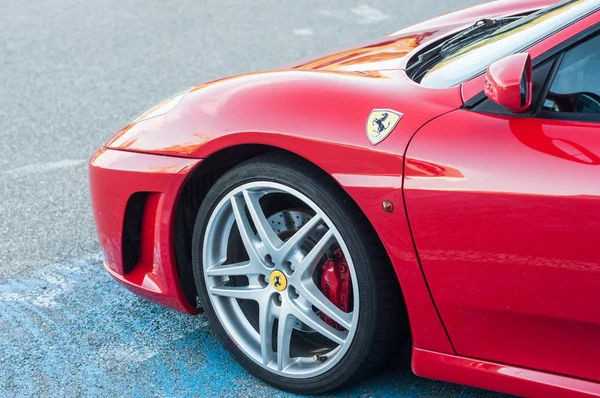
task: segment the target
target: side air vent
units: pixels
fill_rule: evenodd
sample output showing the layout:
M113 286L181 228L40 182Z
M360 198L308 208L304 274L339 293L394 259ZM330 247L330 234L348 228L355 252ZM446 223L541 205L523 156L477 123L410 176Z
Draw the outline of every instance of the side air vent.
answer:
M129 199L126 208L123 226L122 241L122 257L124 274L130 273L139 262L141 254L141 241L142 223L144 214L144 210L148 194L144 192L139 192L132 195Z

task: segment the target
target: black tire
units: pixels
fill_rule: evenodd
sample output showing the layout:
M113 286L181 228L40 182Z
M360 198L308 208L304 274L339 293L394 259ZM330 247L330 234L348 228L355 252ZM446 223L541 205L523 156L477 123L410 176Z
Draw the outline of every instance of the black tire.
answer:
M388 257L376 233L357 205L322 171L304 160L283 153L271 153L247 161L226 172L214 185L207 194L199 210L195 224L192 245L193 272L199 296L214 332L238 363L255 376L279 389L302 394L318 394L337 389L350 382L354 382L378 370L395 358L408 337L409 330L405 307L396 277ZM328 371L318 376L303 379L289 378L268 371L246 356L231 339L219 321L210 301L205 283L202 263L203 239L208 220L218 202L237 186L257 180L281 183L301 192L312 200L327 214L342 236L347 245L354 263L360 292L359 320L356 334L347 352L340 362Z

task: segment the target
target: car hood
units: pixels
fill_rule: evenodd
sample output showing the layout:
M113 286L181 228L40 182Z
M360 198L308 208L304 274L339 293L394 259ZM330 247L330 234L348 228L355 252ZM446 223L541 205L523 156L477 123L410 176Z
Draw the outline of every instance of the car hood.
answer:
M312 58L299 61L284 66L280 69L305 69L356 72L403 69L413 53L418 52L420 48L440 38L451 34L483 18L498 18L511 15L516 15L529 13L557 2L556 0L520 1L509 0L487 3L448 14L409 27L377 40L371 41L358 46Z
M443 89L426 88L411 80L402 70L412 53L436 38L450 34L480 18L519 14L536 10L549 1L519 4L513 0L502 3L476 7L438 18L406 29L365 45L273 70L225 78L200 85L159 105L118 131L104 146L115 149L175 156L205 158L228 146L247 144L268 145L285 149L304 157L310 156L301 149L327 148L332 152L339 152L339 148L353 148L368 153L374 152L365 132L365 122L374 109L392 109L404 115L391 136L377 146L379 152L389 151L400 157L414 132L431 119L456 109L463 105L460 86ZM360 159L355 153L346 155L348 159Z

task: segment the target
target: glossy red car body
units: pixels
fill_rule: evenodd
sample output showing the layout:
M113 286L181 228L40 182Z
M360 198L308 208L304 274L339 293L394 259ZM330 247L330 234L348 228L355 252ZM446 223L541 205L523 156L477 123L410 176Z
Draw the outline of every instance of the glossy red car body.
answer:
M297 64L285 69L228 78L195 87L174 109L163 115L130 124L119 131L89 160L93 207L106 268L125 287L163 305L192 315L199 311L184 289L175 254L176 210L186 183L193 173L210 174L213 163L234 165L239 161L228 148L248 148L250 153L281 149L303 157L328 173L359 205L379 235L394 266L408 309L413 342L413 370L418 375L527 396L600 396L600 299L600 253L598 249L600 202L600 157L600 131L597 123L487 115L462 109L463 104L483 90L484 74L448 89L428 89L410 80L403 70L411 56L432 40L449 35L482 18L521 14L548 6L556 1L506 1L485 4L430 20L365 45ZM139 262L129 273L123 269L123 224L128 201L136 191L148 193L143 214ZM392 134L375 147L365 135L365 119L376 108L398 109L405 114ZM533 59L600 21L600 13L591 14L527 49ZM396 204L393 213L381 211L384 199Z
M518 114L526 112L530 108L532 100L532 68L531 59L528 53L519 53L502 59L493 63L488 67L484 89L485 95L493 101L502 105L510 111ZM524 82L528 82L523 87L525 94L525 102L521 96L521 83L522 75L511 73L516 70L521 70L525 71Z

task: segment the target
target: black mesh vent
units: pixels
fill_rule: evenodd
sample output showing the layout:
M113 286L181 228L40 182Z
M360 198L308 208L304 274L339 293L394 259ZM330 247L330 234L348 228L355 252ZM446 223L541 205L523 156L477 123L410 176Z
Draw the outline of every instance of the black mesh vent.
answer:
M148 194L144 192L139 192L132 195L129 199L126 208L123 227L122 242L122 255L124 274L128 274L139 262L141 254L141 242L142 222L144 213L144 209Z

